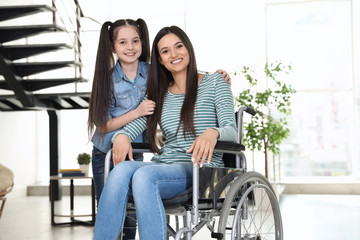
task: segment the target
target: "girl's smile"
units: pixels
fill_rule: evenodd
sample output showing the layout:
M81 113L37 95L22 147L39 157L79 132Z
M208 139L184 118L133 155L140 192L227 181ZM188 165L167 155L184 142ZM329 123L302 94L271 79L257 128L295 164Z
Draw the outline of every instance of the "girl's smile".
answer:
M137 61L141 54L142 50L141 42L140 39L139 35L135 29L133 27L129 26L123 26L125 27L120 27L117 33L117 37L115 41L114 42L114 53L116 53L121 65L128 64L137 64Z

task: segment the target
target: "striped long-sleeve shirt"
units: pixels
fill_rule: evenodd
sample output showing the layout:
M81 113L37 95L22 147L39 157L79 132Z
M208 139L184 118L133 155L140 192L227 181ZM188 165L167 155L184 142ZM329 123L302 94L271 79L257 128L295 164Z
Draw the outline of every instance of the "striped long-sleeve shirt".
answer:
M206 74L201 81L198 87L197 100L195 105L194 118L194 125L196 133L196 137L200 136L207 128L213 128L217 130L220 136L218 140L235 142L237 139L237 130L234 115L234 103L230 87L218 73ZM184 100L185 94L173 94L167 91L164 102L161 119L162 133L165 140L164 144L159 153L153 156L152 161L156 161L166 163L172 163L191 162L191 154L186 153L196 138L189 133L184 138L182 125L176 135L179 123L181 109ZM121 130L114 134L113 141L118 134L124 134L128 136L131 142L133 140L146 129L146 116L135 120L127 125ZM222 153L214 153L210 164L204 165L215 167L223 166L222 157Z

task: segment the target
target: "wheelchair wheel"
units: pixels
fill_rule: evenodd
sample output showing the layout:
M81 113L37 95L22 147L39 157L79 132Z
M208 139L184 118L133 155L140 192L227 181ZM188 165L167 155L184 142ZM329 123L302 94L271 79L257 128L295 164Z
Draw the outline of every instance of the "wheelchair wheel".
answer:
M282 224L281 215L277 199L269 181L261 174L254 172L246 172L237 178L231 186L229 191L227 194L221 211L218 228L218 232L222 234L223 239L250 240L261 240L266 239L279 240L283 240Z

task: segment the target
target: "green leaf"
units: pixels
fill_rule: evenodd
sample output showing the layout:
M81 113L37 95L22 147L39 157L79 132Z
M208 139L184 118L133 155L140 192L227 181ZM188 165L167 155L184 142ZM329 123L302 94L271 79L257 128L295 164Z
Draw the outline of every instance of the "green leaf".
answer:
M291 73L292 69L291 65L284 65L281 61L279 62L270 63L267 61L264 68L265 78L260 81L255 77L256 71L247 66L243 66L235 75L244 78L249 84L249 88L241 91L236 99L237 105L244 105L249 106L256 110L257 114L251 118L250 122L243 124L244 132L243 141L246 147L251 150L257 150L265 152L271 152L274 154L278 154L280 150L279 145L289 136L290 131L287 127L287 118L291 112L291 96L297 92L290 85L286 83L284 76ZM266 80L271 87L265 89L257 87L259 82L264 83ZM271 112L276 112L276 118L273 118Z

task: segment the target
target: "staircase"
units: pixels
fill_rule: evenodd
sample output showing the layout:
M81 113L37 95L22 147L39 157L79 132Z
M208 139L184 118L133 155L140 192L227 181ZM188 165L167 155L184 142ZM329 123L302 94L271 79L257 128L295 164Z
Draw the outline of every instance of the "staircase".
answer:
M81 45L79 28L81 28L79 19L82 17L82 12L76 0L74 1L77 10L74 12L77 25L72 33L68 33L75 35L73 44L53 42L49 37L50 42L38 44L31 44L31 38L43 35L46 40L46 34L57 33L62 33L66 34L69 30L64 27L65 24L57 23L58 15L58 11L54 1L52 1L52 6L40 5L0 6L0 76L0 89L7 94L0 94L0 111L44 110L83 109L88 109L89 96L89 92L81 93L77 92L76 84L88 81L82 77ZM7 22L16 22L17 19L46 13L48 17L50 24L30 24L22 25L27 21L19 21L21 24L13 25L7 25ZM50 93L38 93L71 83L75 85L73 91ZM41 77L47 72L63 69L70 76L62 77L61 74L55 74L56 77ZM62 51L71 51L72 49L74 53L69 60L59 60ZM46 61L42 61L36 60L46 53Z
M46 110L49 117L49 161L50 167L49 176L58 175L59 163L59 117L59 110L72 109L87 109L89 104L89 92L78 92L78 84L88 81L83 78L82 45L80 38L82 31L80 19L84 17L77 0L49 0L51 5L34 5L0 6L0 111L7 112L15 111ZM50 193L54 194L56 200L61 199L61 183L57 181L50 187ZM64 9L65 3L71 5L71 11ZM63 35L67 36L63 42ZM6 2L14 3L10 0Z

